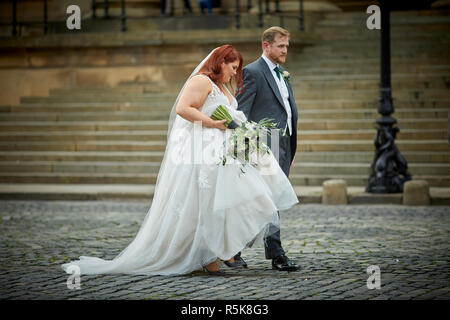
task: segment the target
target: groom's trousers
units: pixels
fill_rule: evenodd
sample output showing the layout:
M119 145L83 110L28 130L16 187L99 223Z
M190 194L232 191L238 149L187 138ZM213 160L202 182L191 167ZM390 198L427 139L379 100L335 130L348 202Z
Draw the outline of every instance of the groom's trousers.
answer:
M265 238L265 253L266 259L273 259L281 255L286 254L282 247L280 237L280 233L279 228L276 232L275 229L272 225L268 232L272 234ZM287 136L280 136L279 149L279 164L284 173L289 177L290 166L292 161L291 152L291 140L293 137L289 136L289 130L287 127Z
M265 247L265 255L266 259L273 259L281 255L286 254L282 247L280 237L280 230L272 225L269 228L270 235L264 239ZM291 139L295 139L289 135L289 128L287 133L288 135L284 136L280 136L279 145L279 164L284 173L289 177L290 166L292 161L291 152ZM241 252L236 255L240 256Z

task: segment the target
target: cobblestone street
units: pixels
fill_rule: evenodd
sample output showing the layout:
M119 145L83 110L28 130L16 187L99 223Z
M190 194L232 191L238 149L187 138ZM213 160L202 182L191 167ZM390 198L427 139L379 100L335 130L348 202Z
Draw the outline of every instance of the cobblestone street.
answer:
M115 275L81 276L81 288L70 290L67 286L68 276L59 265L84 255L112 259L126 247L134 237L150 206L150 202L110 201L99 202L77 201L1 201L0 206L1 232L0 299L252 299L449 299L450 277L449 259L450 221L450 207L439 206L421 207L410 207L398 205L378 205L328 206L312 204L299 205L281 213L281 234L283 246L289 258L302 266L301 271L288 273L271 270L270 260L265 260L263 247L245 249L242 254L250 267L244 270L232 270L222 265L229 277L212 277L201 271L189 275L176 277ZM381 289L368 289L367 282L369 275L366 269L372 265L379 266L381 273Z

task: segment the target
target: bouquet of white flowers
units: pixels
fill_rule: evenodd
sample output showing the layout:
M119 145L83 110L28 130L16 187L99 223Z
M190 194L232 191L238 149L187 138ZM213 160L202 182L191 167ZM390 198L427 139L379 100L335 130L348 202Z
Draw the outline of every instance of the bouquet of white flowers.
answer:
M233 130L228 138L224 143L225 147L225 156L222 157L222 165L226 164L229 158L240 161L241 167L241 172L246 173L243 169L246 164L250 164L255 167L258 167L257 157L265 154L265 153L269 154L269 147L261 139L262 135L266 137L271 135L271 130L275 129L279 130L281 135L285 134L283 129L277 129L277 124L271 121L275 119L263 118L259 122L249 121L243 121L241 119L236 123L224 105L219 105L216 110L212 113L211 118L215 120L221 120L226 119L225 126ZM239 127L238 123L242 123Z
M249 121L243 123L232 131L231 135L225 143L226 153L224 157L222 157L222 165L226 164L228 158L236 159L240 161L241 165L241 172L246 173L243 169L246 164L249 164L257 168L258 164L257 157L265 154L265 153L269 154L270 148L260 139L263 135L267 137L271 135L271 130L277 128L276 123L272 122L273 119L263 118L259 122ZM278 129L283 134L284 129Z

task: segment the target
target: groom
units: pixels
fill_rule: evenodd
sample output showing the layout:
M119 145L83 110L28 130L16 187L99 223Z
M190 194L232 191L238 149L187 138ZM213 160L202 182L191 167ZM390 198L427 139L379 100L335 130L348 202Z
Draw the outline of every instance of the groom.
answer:
M298 113L288 75L280 65L285 62L289 43L289 32L281 27L271 27L263 32L262 39L263 54L259 59L246 66L243 70L244 91L237 94L238 107L246 116L248 120L257 122L263 118L270 118L275 119L281 129L285 129L285 135L279 137L279 164L287 177L296 152L297 142L297 127ZM272 259L272 268L281 271L295 271L301 268L288 259L281 245L280 234L279 231L265 239L265 251L266 259ZM247 267L239 252L235 257L235 265ZM267 144L271 146L270 136Z

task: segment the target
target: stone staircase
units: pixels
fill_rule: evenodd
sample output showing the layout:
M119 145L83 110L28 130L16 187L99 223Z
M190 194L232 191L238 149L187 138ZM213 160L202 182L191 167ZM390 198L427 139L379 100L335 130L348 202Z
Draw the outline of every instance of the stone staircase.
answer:
M53 193L77 194L73 198L89 198L88 193L98 194L107 189L106 196L151 197L165 148L168 114L184 78L181 74L179 81L170 87L157 83L123 82L113 88L52 89L48 97L22 97L20 105L0 107L0 184L9 185L10 190L27 190L27 198L32 193L45 193L50 186ZM289 178L295 187L320 187L325 180L333 178L345 179L350 187L363 188L367 183L374 152L375 120L381 115L377 114L379 74L379 31L365 29L366 13L329 13L316 26L314 31L320 39L316 45L304 49L301 54L291 55L285 68L293 74L291 81L299 110L298 152ZM450 18L446 13L414 12L393 12L391 18L392 84L396 119L401 130L395 142L407 160L414 179L426 179L431 187L450 188L450 149L448 139L448 120L450 100L450 36Z
M294 83L299 109L299 148L296 160L297 166L291 179L306 184L317 185L330 178L343 178L350 185L366 186L374 151L375 120L381 116L377 113L379 77L379 43L380 31L365 29L366 14L350 12L329 15L316 25L315 32L321 36L322 42L304 50L301 61L292 62L290 66L297 76ZM392 12L391 17L391 47L392 83L395 111L393 115L402 129L395 142L408 161L410 170L415 179L427 179L432 187L450 187L450 149L448 139L448 117L450 102L449 78L450 74L450 58L448 54L450 46L450 16L421 12Z

